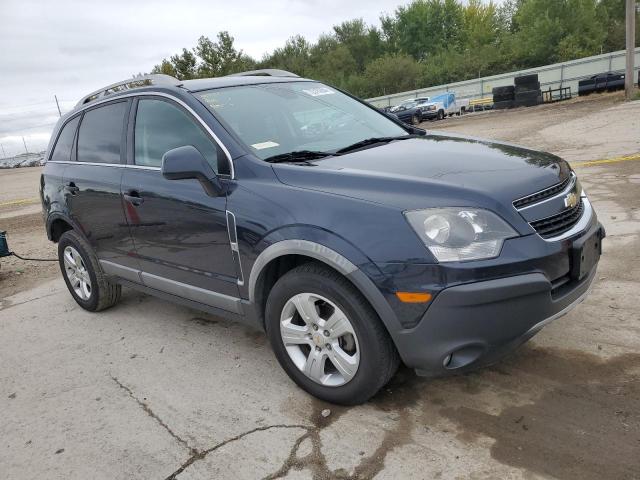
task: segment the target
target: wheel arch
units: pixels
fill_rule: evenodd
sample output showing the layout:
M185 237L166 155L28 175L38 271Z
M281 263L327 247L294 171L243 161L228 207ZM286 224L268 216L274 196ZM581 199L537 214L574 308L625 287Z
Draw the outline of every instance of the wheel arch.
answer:
M357 266L341 254L330 248L312 241L291 239L280 241L269 246L258 256L251 270L248 286L249 302L254 306L260 325L264 328L264 308L270 289L281 276L294 267L306 262L315 261L323 264L335 270L349 280L367 300L379 316L395 343L396 334L402 328L395 314L386 300L370 278Z
M50 241L57 243L64 232L70 230L74 230L84 237L84 236L75 226L73 221L65 215L58 213L53 213L47 218L46 227L47 236Z

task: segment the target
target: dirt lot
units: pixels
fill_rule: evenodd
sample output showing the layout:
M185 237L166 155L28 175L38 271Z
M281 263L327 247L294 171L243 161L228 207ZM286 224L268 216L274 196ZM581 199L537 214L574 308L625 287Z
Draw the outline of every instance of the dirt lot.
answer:
M350 409L325 405L298 390L279 368L262 333L128 290L117 307L96 316L81 310L68 295L54 265L32 265L11 259L0 259L0 469L3 478L182 479L229 478L523 479L552 478L583 480L640 478L640 247L640 159L576 168L608 234L596 284L589 298L568 315L546 327L535 339L500 364L465 376L434 380L423 380L402 369L385 390L368 404ZM625 104L615 94L557 105L534 107L523 111L489 112L424 124L430 128L501 139L555 152L574 162L640 153L640 102ZM54 256L54 248L47 245L37 205L0 205L0 230L10 231L10 247L24 255ZM0 172L0 204L37 196L39 168ZM326 419L320 413L326 407L332 411Z

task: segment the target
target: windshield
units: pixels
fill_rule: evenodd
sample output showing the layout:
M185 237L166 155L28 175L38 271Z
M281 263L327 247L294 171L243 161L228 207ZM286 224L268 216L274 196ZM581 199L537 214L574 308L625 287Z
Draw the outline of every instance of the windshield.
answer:
M366 139L374 137L387 137L408 135L407 131L375 110L330 87L317 82L284 82L222 88L199 92L199 96L218 117L259 157L263 159L276 155L303 150L332 152Z

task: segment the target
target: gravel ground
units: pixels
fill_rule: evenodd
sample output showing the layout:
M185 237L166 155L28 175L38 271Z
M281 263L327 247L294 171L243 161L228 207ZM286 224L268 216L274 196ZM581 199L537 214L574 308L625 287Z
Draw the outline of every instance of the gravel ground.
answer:
M421 379L404 369L367 405L343 409L316 401L295 387L279 368L262 333L128 290L118 306L100 314L89 314L75 305L53 267L0 259L0 471L5 479L96 479L315 478L530 479L551 478L583 480L640 478L640 282L640 164L640 160L576 168L608 233L595 287L586 301L566 316L549 325L529 343L496 366L463 376L432 380ZM428 128L502 139L561 154L573 162L640 153L640 102L622 104L618 95L603 96L516 111L476 114L424 124ZM37 196L39 168L0 172L0 230L10 230L10 246L21 254L55 255L45 238L37 205L1 206L5 202Z

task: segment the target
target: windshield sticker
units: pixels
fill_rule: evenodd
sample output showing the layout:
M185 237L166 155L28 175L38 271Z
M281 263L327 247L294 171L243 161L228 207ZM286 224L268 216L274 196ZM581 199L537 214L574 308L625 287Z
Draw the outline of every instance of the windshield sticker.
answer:
M255 143L250 146L256 149L259 150L270 148L277 147L280 145L278 143L271 141L265 141L267 142Z
M301 90L311 96L315 97L318 96L334 94L336 92L326 87L319 87L317 88L307 89Z

